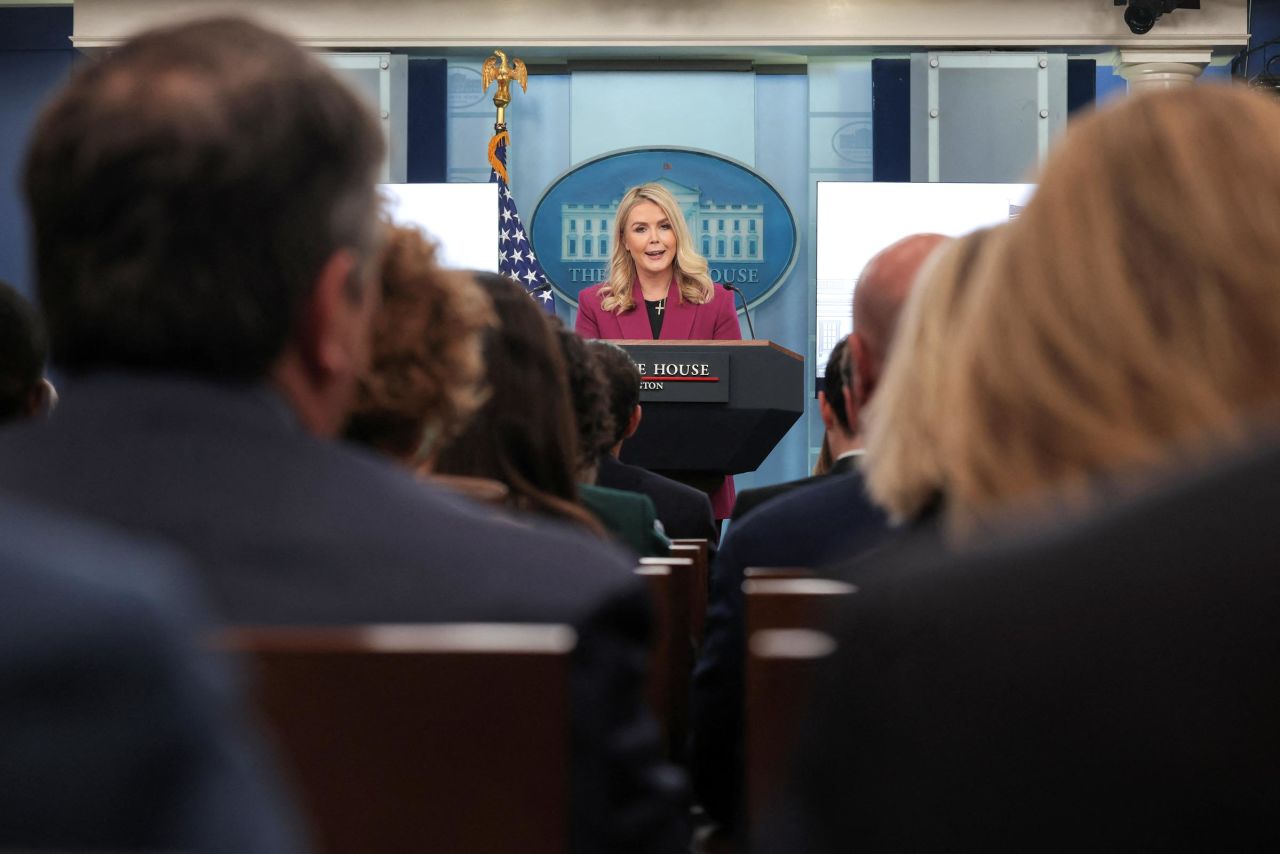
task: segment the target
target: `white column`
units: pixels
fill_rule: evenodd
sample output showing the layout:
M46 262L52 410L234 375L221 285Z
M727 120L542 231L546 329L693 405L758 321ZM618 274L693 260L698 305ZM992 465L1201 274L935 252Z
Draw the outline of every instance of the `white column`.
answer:
M1127 81L1130 93L1178 88L1190 85L1199 77L1211 60L1211 50L1120 50L1116 72Z

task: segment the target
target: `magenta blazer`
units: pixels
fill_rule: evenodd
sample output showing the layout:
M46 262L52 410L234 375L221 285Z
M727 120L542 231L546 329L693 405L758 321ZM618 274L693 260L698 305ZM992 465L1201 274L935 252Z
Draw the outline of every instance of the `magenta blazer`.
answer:
M699 305L686 302L682 299L670 300L665 308L660 340L738 340L742 338L732 292L716 284L711 302ZM585 289L579 295L579 307L574 330L585 339L603 339L608 340L629 339L652 340L652 334L640 287L637 280L633 285L634 308L620 315L602 310L600 291L603 285L595 285Z
M698 306L678 298L674 302L668 298L659 340L741 340L742 336L735 307L733 292L715 284L713 300ZM617 340L621 339L652 340L652 332L638 280L633 283L634 308L619 315L601 309L600 284L580 291L575 331L585 339ZM730 518L736 497L734 479L730 475L710 496L714 518L718 520Z

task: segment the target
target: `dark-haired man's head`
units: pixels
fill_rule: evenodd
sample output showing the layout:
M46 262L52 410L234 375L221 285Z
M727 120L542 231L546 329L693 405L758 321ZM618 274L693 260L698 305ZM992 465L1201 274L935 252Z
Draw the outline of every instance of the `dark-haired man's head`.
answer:
M829 354L821 389L819 391L819 409L827 434L827 443L833 458L859 447L857 407L849 393L849 377L852 364L848 350L848 338L841 338Z
M52 387L44 377L44 369L48 356L48 346L43 323L35 307L8 283L0 281L0 422L35 416L49 407L52 397Z
M634 434L640 423L642 412L639 400L641 379L639 369L629 354L619 346L608 341L594 340L586 344L589 354L599 367L607 386L609 407L613 422L613 441L607 450L615 455L619 452L623 441Z
M363 280L378 239L376 171L385 149L377 123L355 94L316 59L283 36L239 19L211 19L148 31L77 73L46 110L38 123L25 165L25 193L32 216L37 276L56 363L74 375L108 368L193 374L221 380L252 381L273 376L308 427L330 433L342 418L329 412L349 389L367 345L369 300Z

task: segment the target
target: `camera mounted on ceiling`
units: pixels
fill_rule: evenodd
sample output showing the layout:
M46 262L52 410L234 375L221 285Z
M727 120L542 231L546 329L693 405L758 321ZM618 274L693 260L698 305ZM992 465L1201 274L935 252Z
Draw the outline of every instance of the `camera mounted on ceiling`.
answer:
M1130 30L1138 36L1150 31L1161 16L1177 9L1201 9L1200 0L1114 0L1114 6L1127 6L1124 15L1124 19Z

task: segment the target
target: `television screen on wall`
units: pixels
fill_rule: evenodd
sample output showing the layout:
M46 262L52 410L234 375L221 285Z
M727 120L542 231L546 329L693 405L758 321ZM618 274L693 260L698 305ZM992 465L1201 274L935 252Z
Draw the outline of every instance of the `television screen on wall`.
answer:
M817 196L816 283L816 331L814 363L818 377L823 375L830 350L840 338L848 335L852 327L851 298L861 270L874 254L894 242L913 233L932 232L955 236L1015 218L1032 194L1034 184L842 182L819 182Z
M440 244L439 259L442 266L498 272L498 200L496 183L422 183L418 184L380 184L391 219L397 223L418 225Z

